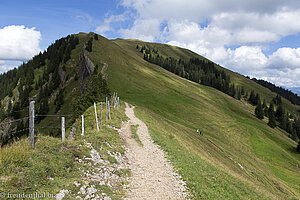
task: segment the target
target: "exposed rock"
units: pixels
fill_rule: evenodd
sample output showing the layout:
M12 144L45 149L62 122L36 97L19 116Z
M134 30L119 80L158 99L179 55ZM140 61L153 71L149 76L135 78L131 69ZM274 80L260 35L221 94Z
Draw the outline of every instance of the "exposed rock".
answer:
M68 137L68 140L73 140L71 141L75 140L75 133L77 129L76 127L72 126L71 130Z
M94 71L95 67L91 60L86 56L85 51L85 44L80 55L80 68L78 74L79 72L80 80L79 78L81 85L81 92L84 93L84 82L87 77L92 75Z
M18 90L16 91L15 100L16 102L20 100L19 99L20 94Z
M103 79L107 79L107 75L106 71L108 67L107 63L104 63L103 68L102 66L101 72Z
M69 192L68 190L61 190L56 196L56 200L62 200L66 194L70 193Z
M61 82L61 86L64 87L66 80L66 72L60 69L58 73L60 77Z

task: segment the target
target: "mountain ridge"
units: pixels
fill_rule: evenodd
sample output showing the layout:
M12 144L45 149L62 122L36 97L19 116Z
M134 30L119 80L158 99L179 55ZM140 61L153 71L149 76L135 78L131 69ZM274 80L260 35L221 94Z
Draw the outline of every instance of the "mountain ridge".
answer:
M145 43L141 41L119 40L110 40L92 33L88 34L82 33L74 36L79 37L79 42L75 49L71 50L70 59L64 64L59 64L59 69L65 71L69 81L64 87L63 102L57 113L62 114L70 113L75 108L70 104L81 99L85 106L77 109L77 116L94 101L103 101L105 96L109 91L100 92L98 97L94 96L93 92L95 80L108 85L110 91L117 91L121 99L137 106L137 116L146 123L150 130L150 134L154 140L158 144L169 154L169 158L173 163L186 182L196 199L205 198L209 199L218 198L222 195L226 198L239 198L246 197L254 199L259 196L263 199L269 199L265 196L278 199L299 197L299 188L297 174L300 157L294 150L296 146L296 142L290 139L288 133L278 128L273 129L268 126L266 119L260 120L253 115L254 107L248 101L248 97L237 100L214 88L196 83L178 76L156 65L145 60L136 46L152 46L165 56L188 59L195 56L204 59L203 57L181 48L160 44ZM276 94L246 78L219 66L218 67L230 75L232 83L244 87L248 94L253 90L269 103L275 98ZM79 89L82 83L79 79L80 55L82 49L93 63L96 71L87 78L84 87L89 88L92 98L82 95ZM34 80L32 85L33 89L39 78L48 67L49 60L45 60L45 65L34 69ZM296 115L298 107L283 98L282 103L287 110ZM58 104L54 105L54 99L58 99L58 95L52 100L48 99L49 107L47 114L54 114ZM55 125L55 121L47 117L41 120L40 125ZM106 81L101 80L102 75L100 68L106 64ZM36 90L32 90L30 96L39 95L44 85ZM195 131L198 127L204 133L204 137L197 135ZM15 91L12 96L5 99L15 100L16 96ZM61 85L51 93L62 91ZM41 84L50 86L53 79L49 79L47 83ZM47 133L56 137L60 133ZM92 41L90 47L86 48L88 41ZM230 180L230 185L226 186L226 179ZM105 87L99 87L99 91L106 90ZM69 120L70 126L73 120ZM213 190L215 184L217 189ZM54 71L49 74L57 73ZM181 152L177 151L177 147Z

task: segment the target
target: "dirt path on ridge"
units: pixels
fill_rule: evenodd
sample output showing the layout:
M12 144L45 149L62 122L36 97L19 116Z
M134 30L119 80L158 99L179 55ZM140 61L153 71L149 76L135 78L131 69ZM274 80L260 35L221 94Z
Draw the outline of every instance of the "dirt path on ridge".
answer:
M187 199L188 197L185 184L177 173L175 173L172 166L165 156L165 153L160 149L158 145L154 144L149 134L148 129L144 122L135 117L134 112L134 107L130 107L126 102L126 115L131 119L127 122L123 123L121 128L119 131L121 137L125 144L126 152L129 162L129 167L131 171L131 175L126 196L126 199L138 200L147 199L151 200L162 199L173 199L171 200L180 199ZM133 137L131 131L131 125L138 125L137 133L144 146L139 145Z

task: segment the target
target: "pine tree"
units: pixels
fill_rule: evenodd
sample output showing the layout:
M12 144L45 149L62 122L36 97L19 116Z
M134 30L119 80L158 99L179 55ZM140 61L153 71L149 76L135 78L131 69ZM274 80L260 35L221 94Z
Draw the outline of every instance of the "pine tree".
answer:
M241 90L241 95L244 95L245 94L245 90L243 86Z
M291 134L292 132L292 124L289 119L289 117L286 117L286 131Z
M257 93L255 96L253 104L256 105L258 105L259 102L261 102L260 97L261 96Z
M268 117L268 107L266 103L266 100L264 99L262 107L263 107L264 112L264 116Z
M255 109L255 114L258 119L263 119L264 117L264 112L260 101L259 100L257 107Z
M271 103L269 109L269 120L268 125L273 128L277 127L276 126L276 122L274 112L274 107L273 103Z
M248 99L251 104L254 104L255 95L253 89L250 94L249 99Z
M279 105L276 110L275 115L276 119L279 121L280 121L284 113L284 111L282 105Z
M238 88L237 93L237 99L240 100L241 100L241 90L242 89Z
M276 99L276 103L277 105L281 105L282 103L281 96L279 95L277 95L275 99Z
M268 115L270 115L270 112L273 112L274 115L274 106L273 102L271 102L268 110Z
M284 130L288 129L287 128L287 120L286 122L287 117L286 114L282 113L284 114L280 117L279 123L279 127L283 129Z

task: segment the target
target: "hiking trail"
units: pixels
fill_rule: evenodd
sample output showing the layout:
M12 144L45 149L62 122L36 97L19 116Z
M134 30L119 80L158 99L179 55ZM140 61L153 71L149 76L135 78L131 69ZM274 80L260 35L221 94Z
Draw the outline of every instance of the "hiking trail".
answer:
M119 133L124 143L131 173L131 175L125 199L147 199L151 200L160 199L188 199L188 194L186 190L185 182L181 180L181 178L174 170L171 164L167 159L164 151L161 150L159 146L154 143L149 134L148 129L144 122L135 117L134 112L134 107L130 107L126 102L126 115L131 119L127 122L123 123ZM131 125L138 125L137 133L144 146L139 145L131 132Z

